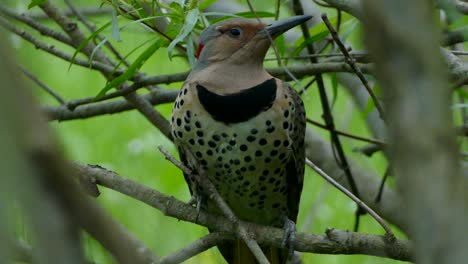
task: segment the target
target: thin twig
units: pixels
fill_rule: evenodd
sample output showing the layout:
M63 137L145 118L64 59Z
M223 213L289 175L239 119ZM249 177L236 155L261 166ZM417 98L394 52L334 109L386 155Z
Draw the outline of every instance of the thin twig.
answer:
M336 160L345 173L347 179L350 186L351 192L358 197L360 197L359 191L355 182L353 176L338 135L335 131L334 121L325 87L322 76L321 74L316 74L316 79L323 111L323 117L324 121L330 132L332 144L333 149L338 153ZM293 0L293 8L296 15L303 15L304 11L301 2L298 0ZM362 213L359 206L356 211L356 222L355 220L354 230L358 230L360 216ZM305 40L310 38L310 33L307 27L302 23L301 29ZM315 49L313 44L308 44L306 47L309 54L315 54ZM314 64L318 62L317 58L310 58L310 62Z
M277 59L278 65L286 75L292 79L295 83L301 87L303 87L302 86L301 82L297 79L295 75L290 72L289 69L284 66L281 59L277 48L275 44L271 35L270 35L267 30L267 36L270 42L270 44L272 48ZM256 19L260 24L261 22L261 21L251 3L250 0L247 0L247 3L251 12L253 12ZM303 88L300 89L303 90Z
M386 146L387 144L388 143L375 139L365 138L360 136L354 135L346 132L340 131L335 129L334 132L343 136L354 139L370 143L379 145L380 146ZM312 124L316 126L324 129L329 130L329 128L325 125L319 123L315 121L310 119L311 118L306 118L307 122Z
M80 10L75 7L70 0L65 0L65 2L70 9L72 13L73 14L87 27L89 31L93 33L96 31L96 27L90 23L89 22L86 18L80 11ZM106 41L104 45L111 51L118 60L123 62L128 68L131 65L124 58L114 47L109 41ZM96 37L101 41L105 40L99 33Z
M82 106L77 108L72 111L65 105L56 107L49 106L47 107L43 107L43 109L50 121L54 120L63 121L89 118L109 114L113 114L136 109L136 107L131 103L126 100L109 100ZM178 90L153 90L151 93L139 96L153 106L156 105L173 102L178 94Z
M359 67L357 67L356 62L343 43L340 38L338 34L334 28L331 24L326 14L322 14L322 19L330 32L334 40L345 57L345 60L350 66L356 74L361 81L371 97L380 115L381 119L385 121L384 111L379 101Z
M42 50L57 57L69 62L73 62L73 64L88 68L94 69L98 70L107 74L114 72L114 68L108 64L99 62L94 60L85 60L78 58L73 59L73 55L69 54L57 49L55 45L45 43L39 40L24 30L14 25L4 18L0 16L0 25L15 34L34 45L38 49ZM121 74L125 72L120 69L115 71L115 74Z
M113 8L109 7L80 7L79 9L78 7L79 14L80 13L85 16L97 16L108 15L112 12ZM51 18L41 12L30 12L30 17L37 20L48 20ZM75 15L74 13L68 10L64 12L65 16L72 17L76 16Z
M385 230L387 238L391 241L395 240L395 236L390 228L380 216L362 201L357 197L329 176L312 162L308 159L306 159L306 164L310 167L327 181L346 195L350 198L355 202L377 221L382 227Z
M52 38L58 41L66 44L70 46L73 46L72 40L67 36L50 28L47 27L42 24L37 22L26 14L20 14L0 4L0 13L6 16L14 19L25 24L26 25L36 30L41 34Z
M259 263L264 264L270 263L256 241L250 238L246 230L242 224L232 211L229 206L222 198L213 184L209 180L204 170L198 167L198 176L194 177L197 181L209 195L209 198L213 200L217 205L218 207L228 219L236 225L238 234L246 244L256 258ZM180 162L175 159L170 153L161 146L157 147L165 157L168 160L180 169L185 173L189 175L194 175L193 171Z
M61 105L65 104L65 100L56 92L50 87L37 78L36 76L23 67L21 66L19 66L19 67L23 73L40 87L43 89L50 95L58 101Z
M281 60L298 60L314 58L319 58L338 57L343 57L344 59L344 55L341 53L325 53L323 54L314 54L308 55L310 54L305 55L295 56L290 56L280 57ZM351 52L350 54L355 57L365 57L369 55L367 52ZM276 60L278 59L275 57L268 57L270 58L265 58L265 61L269 61Z
M228 234L218 232L214 232L208 234L196 241L195 241L187 246L170 255L165 257L160 260L160 264L164 264L181 263L195 256L228 239L231 238Z

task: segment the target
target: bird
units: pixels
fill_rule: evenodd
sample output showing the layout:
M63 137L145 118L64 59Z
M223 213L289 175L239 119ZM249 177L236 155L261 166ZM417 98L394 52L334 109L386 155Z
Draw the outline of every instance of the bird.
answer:
M270 75L263 66L263 61L273 39L290 29L309 20L311 15L296 16L266 24L260 21L241 18L228 19L209 26L201 33L196 56L197 60L181 89L174 103L171 119L172 136L178 149L181 161L195 172L203 170L220 195L239 219L263 225L284 228L285 232L283 243L287 244L283 249L262 245L262 250L271 263L285 263L292 254L294 234L303 184L305 156L304 142L306 121L304 105L298 93L287 83ZM228 263L257 263L253 255L242 240L219 243L218 248ZM194 174L184 176L192 195L196 200L199 208L215 214L222 214L214 202L206 198L210 195L200 187Z

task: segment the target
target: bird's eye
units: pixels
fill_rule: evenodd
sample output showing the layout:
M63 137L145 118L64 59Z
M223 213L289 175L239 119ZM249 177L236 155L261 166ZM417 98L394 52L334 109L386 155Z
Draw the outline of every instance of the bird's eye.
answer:
M233 37L237 37L241 35L241 29L237 27L233 27L235 28L232 28L228 31L229 35Z

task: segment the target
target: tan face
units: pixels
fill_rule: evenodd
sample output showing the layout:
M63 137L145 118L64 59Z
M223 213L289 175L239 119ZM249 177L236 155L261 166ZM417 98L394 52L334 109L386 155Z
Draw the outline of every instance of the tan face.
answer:
M241 20L234 20L234 21L221 24L219 26L215 26L207 43L202 43L204 46L201 53L202 59L210 63L231 59L234 61L250 63L254 60L264 61L262 60L269 46L268 39L265 39L265 36L257 33L266 28L266 25L255 21Z

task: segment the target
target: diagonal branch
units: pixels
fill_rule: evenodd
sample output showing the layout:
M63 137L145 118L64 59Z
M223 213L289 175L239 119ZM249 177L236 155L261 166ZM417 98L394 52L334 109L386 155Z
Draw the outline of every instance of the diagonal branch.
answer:
M215 202L221 211L234 225L238 234L246 244L256 258L259 263L264 264L269 264L268 260L256 241L249 237L248 233L245 228L226 202L222 198L215 187L210 181L206 173L202 168L198 168L198 172L199 174L194 177L209 196L209 198ZM190 175L194 175L193 171L178 161L166 150L160 145L158 148L168 160L182 170L185 174ZM191 153L188 154L192 155Z

